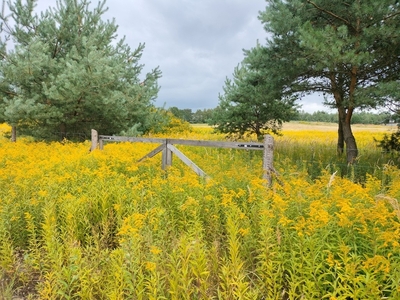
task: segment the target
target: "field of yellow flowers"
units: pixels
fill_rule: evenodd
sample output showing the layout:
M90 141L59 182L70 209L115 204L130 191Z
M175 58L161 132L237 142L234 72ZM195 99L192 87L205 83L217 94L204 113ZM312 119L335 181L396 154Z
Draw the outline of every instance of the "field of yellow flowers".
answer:
M384 132L355 131L360 151L359 163L354 167L342 166L335 153L336 130L283 130L283 136L276 137L274 165L277 172L271 187L267 188L262 178L262 151L234 150L183 146L179 148L211 177L208 181L200 178L176 158L168 171L161 170L159 155L138 164L140 158L155 148L155 144L109 143L101 150L89 151L90 143L46 143L20 139L13 144L4 136L10 129L0 124L0 299L396 299L400 298L400 172L393 162L394 157L387 157L376 148L373 138L380 138ZM224 139L205 128L199 127L175 137L191 139Z

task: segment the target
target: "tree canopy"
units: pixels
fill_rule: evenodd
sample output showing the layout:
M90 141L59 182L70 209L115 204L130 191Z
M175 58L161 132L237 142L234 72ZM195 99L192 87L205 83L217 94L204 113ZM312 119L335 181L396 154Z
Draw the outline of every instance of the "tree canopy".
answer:
M27 133L40 138L48 138L55 133L62 138L69 132L89 133L92 127L105 134L114 134L134 127L145 132L149 127L149 116L155 111L153 103L159 89L157 81L161 74L157 67L140 78L144 66L139 63L145 44L140 44L133 51L123 38L117 39L117 26L114 21L105 21L101 18L106 11L105 0L93 7L88 0L57 0L56 5L39 14L35 13L36 0L16 0L8 3L9 14L5 16L4 9L1 16L0 75L0 120L17 127L20 133Z
M246 52L245 60L251 70L266 74L272 82L268 84L285 94L302 96L312 92L322 92L325 96L326 104L338 110L338 153L342 152L346 143L347 161L351 164L357 157L358 153L356 141L351 129L352 116L356 108L367 109L385 105L386 97L380 97L377 92L386 86L398 86L400 71L400 2L396 0L367 0L363 1L351 0L347 1L329 0L267 0L266 10L260 13L259 17L269 35L265 45L256 47Z

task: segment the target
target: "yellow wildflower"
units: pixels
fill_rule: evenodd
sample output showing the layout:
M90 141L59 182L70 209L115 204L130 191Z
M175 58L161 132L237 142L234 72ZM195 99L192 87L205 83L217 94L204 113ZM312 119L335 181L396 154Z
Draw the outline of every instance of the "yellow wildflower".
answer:
M122 225L117 234L118 235L124 235L128 234L132 232L137 232L137 230L135 229L129 224L125 222L124 221L123 227Z
M28 220L32 220L32 216L29 212L25 212L24 215L25 215L25 219Z
M38 196L42 197L46 197L48 195L48 191L44 190L39 190L38 192Z
M221 204L225 207L229 206L232 202L233 195L228 193L224 193L222 196L222 199Z
M388 259L383 256L379 255L375 255L374 257L368 258L364 261L363 266L367 269L371 269L374 273L382 271L385 273L389 273L390 271L390 263Z
M279 218L279 219L278 223L285 227L291 224L292 223L292 219L291 221L290 219L283 215Z
M315 201L311 203L310 208L310 212L309 214L311 219L312 219L317 223L316 226L317 228L326 225L329 221L330 217L328 212L326 211L322 202L320 201Z
M113 206L115 210L115 211L119 212L121 209L121 204L116 203L116 204L113 205Z
M329 251L328 256L326 259L327 262L330 267L332 267L337 264L337 262L334 258L334 255L330 252Z
M239 232L239 234L243 237L249 234L250 230L249 228L240 228L238 232Z
M150 252L155 255L157 255L161 253L162 251L162 250L155 246L151 246L150 248Z
M195 207L199 205L198 201L192 197L188 196L186 202L181 205L181 210L183 211L190 207Z
M146 261L145 264L145 266L146 270L150 271L154 271L156 268L156 263L150 261Z

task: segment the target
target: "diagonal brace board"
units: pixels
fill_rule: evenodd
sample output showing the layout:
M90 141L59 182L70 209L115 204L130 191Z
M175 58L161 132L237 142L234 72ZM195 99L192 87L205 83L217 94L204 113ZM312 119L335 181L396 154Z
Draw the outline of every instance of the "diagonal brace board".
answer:
M207 178L209 178L209 176L179 150L174 146L171 144L166 143L159 146L155 149L150 152L140 159L137 161L140 162L147 158L151 158L163 150L163 168L164 170L167 165L171 165L171 159L170 155L166 154L164 154L165 150L168 150L173 153L180 159L188 166L197 174L202 177ZM164 162L164 160L169 160L167 161Z
M157 148L153 150L137 161L138 162L140 162L147 158L151 158L157 154L165 149L166 145L167 144L163 144L157 147Z
M172 144L167 144L167 148L170 150L180 159L195 172L195 173L204 178L209 178L209 176L194 163Z

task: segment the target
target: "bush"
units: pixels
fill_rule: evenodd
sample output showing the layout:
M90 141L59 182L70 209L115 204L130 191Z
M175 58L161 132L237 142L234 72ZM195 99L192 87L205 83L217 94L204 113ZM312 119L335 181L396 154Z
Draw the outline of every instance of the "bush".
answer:
M382 140L375 140L377 143L378 147L381 147L384 152L395 152L393 151L399 152L400 150L400 127L399 125L397 131L389 135L385 134Z

